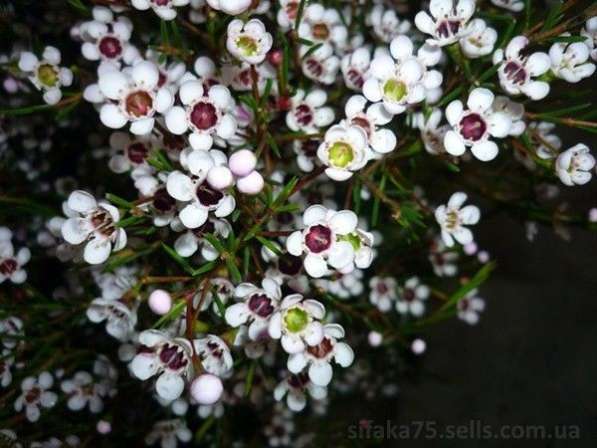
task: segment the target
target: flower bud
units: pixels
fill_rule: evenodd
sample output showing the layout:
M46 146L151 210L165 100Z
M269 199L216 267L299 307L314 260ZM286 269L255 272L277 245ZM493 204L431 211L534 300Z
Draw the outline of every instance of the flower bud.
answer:
M160 289L157 289L150 294L148 301L150 309L156 314L160 315L164 315L168 313L172 307L172 298L168 292Z
M193 380L190 387L190 391L192 396L199 404L208 405L215 403L220 399L223 391L223 386L221 380L217 376L210 374L202 374Z
M231 172L229 168L225 166L217 166L210 169L207 176L207 180L210 185L218 190L222 190L227 188L232 185L234 180Z
M239 179L237 182L237 186L239 190L243 193L253 195L258 194L262 190L264 185L264 181L261 175L257 171L253 171L248 175Z
M244 149L238 151L231 155L229 161L229 165L230 169L234 175L240 177L244 177L250 174L255 168L257 160L253 152L249 150Z

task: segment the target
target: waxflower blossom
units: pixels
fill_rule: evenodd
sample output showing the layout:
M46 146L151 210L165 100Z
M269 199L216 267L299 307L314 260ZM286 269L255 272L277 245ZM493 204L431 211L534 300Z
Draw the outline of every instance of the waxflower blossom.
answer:
M326 8L322 5L317 3L312 3L305 7L298 31L299 37L314 42L332 46L342 49L346 44L348 34L346 26L342 22L340 15L336 9L332 8Z
M130 122L130 130L133 134L142 135L150 133L155 125L155 113L164 113L173 105L174 97L167 87L159 87L159 70L154 63L147 61L139 61L131 69L122 71L112 70L100 73L98 82L99 94L104 96L103 100L94 93L89 98L103 104L100 110L100 118L103 124L111 128L118 129Z
M374 305L382 312L386 312L390 310L397 299L397 295L396 291L397 285L396 279L392 277L385 277L375 276L370 279L369 283L370 291L369 300Z
M265 27L261 21L257 19L252 19L244 24L240 19L236 19L228 24L226 45L229 52L237 58L250 64L259 64L264 61L266 55L272 47L273 39L271 34L266 31Z
M137 179L142 176L152 175L154 169L149 165L148 160L153 150L158 148L158 143L155 138L149 135L132 138L130 134L123 132L115 132L111 134L109 142L112 153L108 164L109 168L116 173L122 173L130 171L132 179Z
M584 144L580 143L559 154L557 158L555 164L556 173L562 182L568 186L583 185L589 182L592 176L591 171L595 166L595 159L590 153L590 149Z
M488 27L485 21L481 19L473 19L468 25L466 35L460 39L459 43L464 55L469 58L478 58L492 53L497 39L498 35L495 29Z
M237 123L234 117L234 101L228 89L222 85L216 85L206 88L201 81L191 80L182 84L179 91L179 97L184 107L174 106L165 114L166 124L169 131L179 136L190 130L189 142L193 148L207 150L212 147L214 134L223 139L227 139L233 136L237 127Z
M366 132L359 126L344 124L339 124L331 127L327 130L323 141L320 145L317 151L317 156L322 163L327 167L325 173L332 179L338 181L343 181L352 177L353 173L365 166L371 156Z
M583 42L575 42L568 44L561 42L556 42L551 47L549 51L549 56L551 60L551 71L559 78L571 83L576 83L591 76L595 71L595 64L589 61L590 53L589 47Z
M506 9L513 12L519 12L523 10L525 6L524 0L491 0L491 3L498 7Z
M500 64L498 72L501 87L510 95L516 95L523 94L534 100L539 100L544 98L549 92L550 87L547 82L533 79L542 75L548 71L551 65L550 57L545 52L537 52L527 55L522 51L529 45L529 40L524 36L516 36L510 41L505 50L499 49L493 53L493 64Z
M556 127L554 123L546 122L533 122L529 124L529 129L532 141L536 144L535 149L537 156L544 160L548 160L557 157L562 146L562 142L558 135L553 132Z
M111 336L123 342L128 340L133 332L137 321L137 317L136 310L132 310L124 303L118 300L109 300L102 298L96 298L91 303L86 313L89 320L95 323L106 322L106 332Z
M424 46L419 49L415 56L414 51L414 43L406 36L397 36L390 44L389 52L377 52L370 65L369 76L363 86L363 95L371 102L382 102L388 112L395 115L404 112L409 105L419 103L425 99L428 91L440 86L443 79L441 73L436 70L428 70L429 66L436 65L442 53L432 48Z
M407 34L411 29L411 23L407 20L400 20L394 9L384 7L384 5L379 4L374 5L367 17L366 21L371 27L374 34L385 43L389 43L393 39L398 36Z
M316 48L313 52L308 55L305 49L302 59L301 65L303 73L310 79L327 85L335 83L337 73L340 68L341 63L339 58L333 54L333 49L331 45L323 45Z
M481 216L479 208L473 205L462 207L468 196L460 191L452 195L446 205L441 205L435 209L435 217L441 228L442 234L442 238L447 247L452 247L454 244L454 240L463 245L465 245L473 241L473 236L471 230L464 226L477 224Z
M94 381L92 375L85 371L79 371L70 379L63 381L60 386L62 391L68 395L67 406L71 411L78 411L83 409L88 406L91 413L98 413L102 411L103 407L103 402L102 397L107 395L107 391L103 384Z
M54 382L52 375L48 372L43 372L37 377L30 376L24 379L21 384L21 394L14 403L14 409L18 412L25 410L26 419L31 422L35 422L40 418L41 412L40 408L50 408L54 406L58 399L57 394L50 390Z
M318 345L307 347L304 351L291 354L288 359L287 366L289 371L296 374L300 373L304 369L308 367L308 373L310 381L316 385L324 387L328 385L332 378L333 372L331 364L332 360L343 367L348 367L354 359L354 353L348 344L337 341L345 336L345 332L343 327L337 324L325 324L323 328L324 337Z
M208 261L212 261L218 258L219 254L217 250L205 237L206 234L211 234L217 238L227 238L231 230L230 224L225 219L209 218L200 227L187 231L177 238L174 245L176 252L183 257L190 257L201 247L201 256Z
M490 161L498 155L498 147L496 143L489 139L490 137L503 138L509 134L511 126L511 118L504 112L491 110L495 95L489 90L484 88L476 88L469 94L466 111L460 100L453 101L446 107L446 117L452 128L444 135L444 145L447 152L456 156L464 154L466 147L470 147L472 154L481 161Z
M510 117L511 123L509 135L514 136L520 136L525 131L526 125L524 118L525 108L523 104L512 100L506 96L500 95L495 97L492 106L492 110L495 112L500 112L504 113Z
M466 35L468 22L474 13L475 9L475 0L431 0L429 6L429 14L424 11L418 12L414 19L415 24L420 31L431 36L427 41L429 44L439 46L446 46L458 41L462 36Z
M332 123L334 116L333 108L325 106L327 99L327 95L325 91L320 89L314 89L307 93L303 89L298 89L296 93L291 98L291 107L286 116L286 123L289 128L294 131L302 131L308 133L312 133L317 132L318 128L325 127Z
M358 228L358 219L354 212L347 210L337 212L320 205L312 205L303 212L303 230L298 230L292 233L286 241L286 248L291 255L300 256L305 252L304 266L306 271L311 277L318 278L328 274L329 266L343 273L351 272L356 267L364 269L370 265L373 257L371 247L373 243L373 235Z
M22 52L19 59L18 64L19 69L27 74L29 79L37 89L43 92L43 99L47 104L54 105L58 103L62 97L61 87L67 87L71 85L73 80L73 74L71 70L64 67L60 67L61 57L60 51L56 48L48 45L44 50L40 60L34 53L28 52Z
M470 325L474 325L478 323L480 317L480 313L485 310L485 301L477 295L478 293L475 288L457 302L457 317Z
M291 411L298 412L302 411L305 407L307 402L307 394L315 400L321 400L327 396L327 388L317 385L310 381L307 371L290 375L278 384L274 390L274 397L276 401L281 401L286 395L286 404ZM288 445L287 442L282 445Z
M260 288L250 283L242 283L235 288L235 296L243 301L231 305L226 309L225 318L227 323L233 327L237 327L244 324L249 324L248 331L249 338L254 341L260 337L261 333L267 330L270 320L277 308L282 297L280 286L277 282L270 278L264 278L262 281L262 287Z
M371 53L369 49L365 47L361 47L343 56L341 62L341 69L345 85L350 89L361 93L365 81L368 75L371 59Z
M412 277L407 280L402 287L399 287L398 296L396 303L396 310L401 314L409 314L415 317L419 317L425 312L425 302L428 298L430 293L429 287L420 283L420 280L416 277Z
M111 252L120 250L126 246L127 238L125 230L117 227L117 223L120 219L120 214L117 208L104 201L98 201L90 194L81 190L76 190L70 196L64 206L64 211L68 218L62 225L61 232L65 241L73 245L84 245L83 252L83 259L90 264L101 264L107 259Z
M202 366L208 373L218 376L224 376L229 373L233 365L233 360L229 348L223 340L217 336L213 335L208 335L205 337L194 341L195 351L201 360Z
M156 330L147 330L139 333L139 343L142 344L141 351L135 356L130 365L131 371L139 379L146 380L153 376L158 376L155 387L159 396L170 401L179 397L184 390L185 380L189 378L193 369L191 358L194 349L186 338L171 338Z
M441 154L446 152L444 145L444 139L445 135L450 128L448 124L439 125L442 120L442 112L440 109L434 108L427 118L423 113L414 114L413 124L420 130L422 140L426 151L433 155Z
M238 15L244 12L251 6L252 0L206 0L210 7L216 10L220 10L227 14L232 15Z
M151 8L162 20L174 20L177 14L175 7L181 7L189 4L190 0L130 0L133 7L139 10L147 10Z
M158 442L162 448L175 448L177 445L177 441L184 443L190 442L193 435L185 423L184 419L176 418L178 419L163 420L157 421L153 426L152 430L144 439L146 445L152 445Z
M12 233L7 227L0 227L0 284L1 284L8 280L15 284L23 283L27 278L27 273L22 267L27 264L31 257L31 254L29 249L25 247L21 248L15 255L14 247L11 241Z
M270 319L268 325L268 332L270 337L274 339L281 339L281 344L284 350L291 355L302 352L309 347L315 347L323 340L324 336L323 326L320 321L325 315L325 308L320 302L310 299L304 299L302 295L298 294L292 294L283 298L278 309L274 313Z

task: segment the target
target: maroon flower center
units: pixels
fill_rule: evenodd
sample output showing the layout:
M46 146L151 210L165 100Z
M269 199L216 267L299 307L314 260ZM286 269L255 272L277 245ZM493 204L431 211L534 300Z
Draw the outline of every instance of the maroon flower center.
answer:
M527 73L524 67L516 61L511 61L506 64L504 68L504 72L510 81L516 84L524 84L527 78Z
M313 35L316 39L323 40L327 39L330 35L330 31L328 27L325 23L321 22L314 25L313 24L312 31Z
M382 282L377 284L376 289L379 294L385 294L388 292L388 288L386 284Z
M205 206L214 206L218 204L223 197L223 193L217 190L212 187L205 181L204 183L198 186L196 192L197 197L200 203Z
M347 77L350 82L356 87L360 89L363 85L364 84L364 80L362 75L358 70L354 69L351 68L347 73Z
M323 66L320 62L312 58L311 58L306 61L306 67L309 72L314 76L317 78L321 76L322 75L324 71Z
M462 311L466 311L469 309L470 305L470 300L466 299L463 299L458 302L458 309Z
M460 131L462 136L466 139L472 141L477 141L481 139L485 134L487 130L487 125L485 121L479 114L475 113L470 113L461 119L460 124Z
M310 107L305 104L301 104L296 108L295 112L295 116L297 120L301 125L306 126L312 123L313 117L313 113Z
M116 229L112 217L108 212L103 209L98 209L91 214L90 220L95 229L95 230L108 237L112 236Z
M315 253L319 253L327 249L331 246L332 238L332 234L331 229L325 226L321 225L315 225L310 228L305 238L305 243L311 252Z
M0 263L0 273L1 273L6 276L9 276L17 270L18 264L16 260L12 258L7 258Z
M294 256L289 254L285 254L279 258L278 263L278 268L280 272L286 275L293 276L297 275L300 271L303 265L301 257Z
M333 350L333 346L332 342L329 338L325 337L324 338L321 343L316 346L308 346L307 349L308 353L317 358L324 358Z
M159 358L162 363L166 365L169 369L174 370L180 370L188 364L188 360L186 355L180 347L175 345L165 344L162 348L159 354Z
M458 33L461 24L460 21L454 20L444 20L439 24L437 28L437 35L443 38L448 38Z
M166 188L162 188L157 190L153 198L153 204L154 208L160 212L165 213L173 209L175 205L175 201L167 192Z
M167 79L167 75L160 70L159 72L158 83L158 87L161 87L166 83Z
M416 297L415 292L411 289L405 289L403 293L403 299L408 302L412 302Z
M157 6L168 6L170 0L152 0L152 4L153 3Z
M125 103L125 108L128 114L134 117L144 117L148 115L152 112L153 108L153 100L150 94L146 91L141 90L129 94L126 98Z
M216 109L213 104L206 102L200 102L194 105L190 115L190 119L193 124L197 129L202 130L206 130L210 129L215 126L218 120L218 117Z
M144 162L149 152L149 148L144 144L140 142L134 142L127 147L127 154L130 161L136 164L140 164Z
M198 238L202 238L205 235L211 233L215 233L215 226L212 222L208 220L201 226L196 229L193 230L193 232Z
M312 140L307 140L302 142L301 148L306 157L313 158L316 156L317 150L320 144L319 140L315 140L311 139Z
M111 36L107 36L102 38L98 46L100 53L107 58L112 59L116 58L121 55L122 51L122 46L120 42L117 38Z
M255 294L250 297L248 304L248 308L254 313L263 318L270 316L273 312L274 308L272 304L272 300L264 294Z
M41 395L41 389L38 387L33 387L33 388L29 390L26 394L24 398L27 403L34 403L38 401Z
M288 384L292 387L297 389L302 388L309 383L309 380L308 375L305 371L295 375L291 375L288 379Z

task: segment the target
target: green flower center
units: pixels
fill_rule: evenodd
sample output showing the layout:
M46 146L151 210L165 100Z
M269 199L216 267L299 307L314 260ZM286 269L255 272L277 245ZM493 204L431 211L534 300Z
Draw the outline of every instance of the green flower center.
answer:
M255 39L248 36L241 36L236 39L236 44L245 56L252 56L257 54L258 50L258 45Z
M389 79L384 83L383 90L384 94L389 100L397 102L401 101L405 97L407 93L407 88L406 84L401 81L394 79Z
M342 168L346 167L349 163L353 161L354 157L354 153L353 149L351 145L345 142L337 141L329 147L329 159L332 165L336 167Z
M349 233L351 234L341 235L337 236L337 241L346 241L350 243L353 247L355 251L359 249L361 245L361 241L357 233Z
M284 316L284 323L289 332L296 333L302 331L307 325L309 321L309 317L306 311L300 308L295 307L287 311Z
M39 79L41 83L47 86L51 87L55 86L58 80L58 73L56 69L50 64L44 64L39 66L37 74Z

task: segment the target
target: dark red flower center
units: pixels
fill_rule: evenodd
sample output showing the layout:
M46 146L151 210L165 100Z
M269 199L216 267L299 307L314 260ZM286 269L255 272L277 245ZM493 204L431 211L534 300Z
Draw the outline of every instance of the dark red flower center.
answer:
M127 147L127 153L129 160L136 164L140 164L144 162L149 152L149 148L145 144L141 142L134 142Z
M3 260L0 264L0 273L1 273L5 276L9 276L17 270L18 264L16 260L12 258L8 258Z
M274 308L272 304L272 300L265 294L255 294L250 297L248 304L248 308L254 313L263 318L270 316L273 312Z
M470 113L461 119L460 123L461 135L466 139L472 141L477 141L481 139L485 134L487 130L487 125L485 121L479 114L475 113Z
M198 238L202 238L203 236L207 234L211 234L215 233L215 226L212 221L208 220L203 224L203 225L193 230L193 232Z
M194 105L190 115L190 119L193 124L197 129L202 130L206 130L210 129L215 126L218 120L218 117L216 109L213 104L206 102L200 102Z
M130 93L126 98L125 103L125 107L128 114L134 117L144 117L148 115L152 112L153 108L153 100L150 94L146 91L142 90Z
M98 46L100 53L107 58L114 59L121 55L122 51L122 46L119 40L112 36L106 36L101 39Z
M315 253L319 253L327 249L331 246L332 240L332 234L331 229L325 226L321 225L315 225L310 228L305 238L305 243L311 252Z
M154 208L160 212L165 213L171 211L174 207L176 203L174 199L167 192L166 188L161 188L154 193L153 200L153 204Z
M320 344L313 346L308 346L307 351L313 356L317 358L324 358L333 350L333 346L332 342L328 337L324 337Z
M213 206L217 205L224 196L223 193L215 189L209 185L206 181L197 187L196 194L199 202L205 206Z
M443 38L448 38L458 33L461 25L460 21L456 20L444 20L438 25L437 30L437 35Z
M504 68L504 72L510 81L516 84L524 84L527 78L527 73L525 69L522 65L517 62L513 61L509 61Z
M159 356L161 362L166 365L169 369L174 370L179 370L184 367L188 364L188 360L186 355L180 347L176 345L164 344L160 351Z
M300 104L295 110L295 116L297 120L301 125L306 126L312 123L313 117L313 113L311 109L308 105L304 104Z
M285 254L278 259L278 268L280 272L286 275L293 276L297 275L300 271L302 267L303 263L301 257L294 256L289 254Z
M349 81L356 87L360 89L363 85L364 84L364 80L362 75L361 72L355 69L351 68L349 70L346 75Z
M405 289L403 293L403 299L408 302L412 302L416 297L415 292L411 289Z
M301 146L302 152L303 150L304 155L310 158L314 158L316 156L317 150L320 144L320 141L311 139L312 140L307 140L302 142Z

